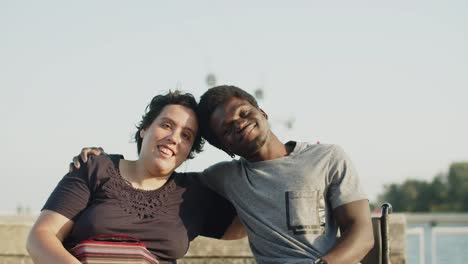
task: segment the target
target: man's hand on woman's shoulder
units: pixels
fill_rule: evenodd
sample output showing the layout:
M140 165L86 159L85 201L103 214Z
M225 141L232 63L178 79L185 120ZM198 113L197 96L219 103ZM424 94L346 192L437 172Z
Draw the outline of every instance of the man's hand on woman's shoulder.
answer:
M88 161L88 157L91 156L99 156L103 154L105 154L104 149L101 147L83 147L81 151L77 156L73 157L72 161L70 164L69 168L69 172L71 172L76 169L79 169L81 165L81 162L85 163Z

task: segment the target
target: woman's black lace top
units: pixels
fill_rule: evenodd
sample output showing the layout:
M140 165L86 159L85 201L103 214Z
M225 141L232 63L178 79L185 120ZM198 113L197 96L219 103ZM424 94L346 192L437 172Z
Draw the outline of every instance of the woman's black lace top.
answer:
M103 155L98 157L91 157L86 164L79 169L65 175L50 196L43 209L52 210L74 221L73 229L64 242L65 247L69 248L75 245L80 241L96 235L107 234L126 234L138 238L147 244L147 248L160 259L176 259L182 257L188 249L189 242L199 235L217 238L221 237L235 215L235 211L230 203L201 184L197 179L197 173L173 173L165 185L156 190L144 190L136 189L120 176L119 168L119 162L123 157L119 155Z

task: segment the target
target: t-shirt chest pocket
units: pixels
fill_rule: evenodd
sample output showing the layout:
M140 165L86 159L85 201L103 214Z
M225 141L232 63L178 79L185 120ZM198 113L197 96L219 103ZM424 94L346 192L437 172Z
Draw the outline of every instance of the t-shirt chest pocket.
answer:
M325 228L325 224L324 201L323 196L319 190L306 190L302 191L285 191L286 211L286 217L288 229L292 231L294 235L309 234L322 234Z

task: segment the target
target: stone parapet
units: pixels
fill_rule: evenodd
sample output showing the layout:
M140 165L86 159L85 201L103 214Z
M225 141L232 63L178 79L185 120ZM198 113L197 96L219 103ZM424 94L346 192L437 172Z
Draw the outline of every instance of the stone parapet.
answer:
M389 223L390 225L389 229L390 235L390 260L392 264L406 264L406 251L407 247L406 242L406 219L405 214L398 213L394 213L389 215L390 219Z
M223 241L201 237L199 237L192 242L189 251L185 257L177 262L181 264L252 264L256 263L250 250L247 239L231 241ZM26 238L35 217L21 216L0 216L0 238L2 242L0 244L0 264L33 264L25 248ZM392 264L406 264L406 239L405 235L406 229L406 219L404 214L391 214L390 221L390 233L391 239L390 243Z
M213 239L204 237L199 237L191 242L189 250L186 255L186 257L196 258L208 256L227 257L240 257L238 258L252 257L251 251L249 247L247 238L239 240L229 240L231 241Z
M32 264L32 262L25 247L26 239L28 233L34 221L35 217L27 216L2 216L0 219L0 264Z

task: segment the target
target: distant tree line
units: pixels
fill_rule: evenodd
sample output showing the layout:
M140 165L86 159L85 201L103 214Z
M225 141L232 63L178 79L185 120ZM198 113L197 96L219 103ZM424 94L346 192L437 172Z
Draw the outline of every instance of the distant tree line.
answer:
M401 184L393 183L385 186L383 194L377 199L381 202L390 202L396 212L468 212L468 162L458 162L450 164L448 174L440 174L434 177L432 181L409 179Z

